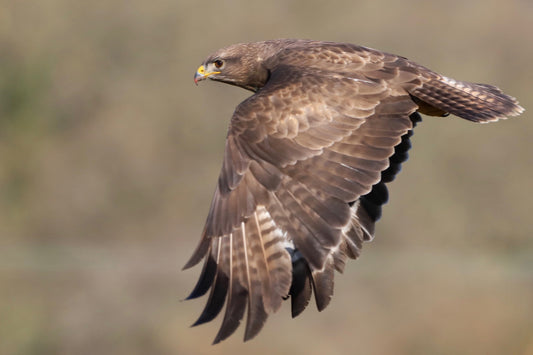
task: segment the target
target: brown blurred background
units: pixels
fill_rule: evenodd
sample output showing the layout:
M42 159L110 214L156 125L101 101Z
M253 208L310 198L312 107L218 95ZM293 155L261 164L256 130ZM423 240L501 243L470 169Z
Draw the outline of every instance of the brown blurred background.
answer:
M226 354L231 352L261 354L533 354L533 156L532 152L533 4L530 0L440 1L409 0L307 1L272 0L267 2L235 1L213 2L178 0L84 2L64 0L17 1L0 0L0 354ZM527 110L521 117L490 125L478 125L455 118L425 118L415 133L411 158L390 188L392 201L386 206L373 243L367 244L360 260L349 263L344 275L338 275L333 303L320 315L313 305L300 317L291 321L287 305L269 320L263 332L253 341L242 344L242 331L216 347L210 345L221 321L190 329L206 300L182 302L192 288L201 269L180 271L200 236L218 174L227 125L234 107L249 93L233 87L207 82L195 88L192 78L197 67L210 52L232 43L282 37L307 38L356 43L403 55L448 76L470 81L490 83L517 97Z

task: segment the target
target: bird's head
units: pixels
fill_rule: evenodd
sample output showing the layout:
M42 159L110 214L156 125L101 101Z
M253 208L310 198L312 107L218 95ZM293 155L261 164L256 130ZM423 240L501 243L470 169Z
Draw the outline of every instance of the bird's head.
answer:
M220 74L222 74L222 70L225 65L225 61L221 59L217 59L213 60L209 60L205 62L198 68L194 76L194 81L196 85L198 82L206 79L209 77L216 80L219 74L221 79L225 76Z
M271 46L264 42L257 43L243 43L234 45L221 49L209 56L197 70L194 76L195 84L208 78L214 80L241 87L252 91L256 91L260 88L264 86L269 76L269 69L267 68L266 61L273 53Z

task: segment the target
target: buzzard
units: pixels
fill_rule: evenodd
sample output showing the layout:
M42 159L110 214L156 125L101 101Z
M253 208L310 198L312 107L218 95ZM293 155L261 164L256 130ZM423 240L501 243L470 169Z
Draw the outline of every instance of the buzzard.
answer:
M319 312L327 306L333 294L334 271L342 272L347 259L358 258L364 241L373 240L375 222L380 218L382 205L388 200L387 183L391 182L407 158L413 128L421 119L420 113L432 116L455 115L474 122L485 123L518 115L524 111L515 98L506 95L496 86L458 81L436 73L403 57L352 44L303 40L284 39L232 45L219 50L207 58L193 76L196 83L207 78L250 90L254 93L237 106L229 126L221 171L200 243L184 268L189 268L205 259L199 279L188 300L209 293L207 304L194 326L213 320L226 304L224 317L214 343L224 340L234 332L247 312L244 340L252 339L260 331L269 315L279 309L283 300L290 298L293 318L305 309L313 293Z

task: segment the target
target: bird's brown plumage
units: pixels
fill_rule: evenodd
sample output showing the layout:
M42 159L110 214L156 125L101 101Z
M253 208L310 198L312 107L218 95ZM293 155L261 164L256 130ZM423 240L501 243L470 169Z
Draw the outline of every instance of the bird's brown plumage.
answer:
M200 278L189 298L199 297L210 291L207 304L196 325L212 320L226 304L225 314L215 344L233 333L247 312L245 340L252 338L260 331L268 315L278 310L284 298L291 297L293 317L304 311L313 292L319 311L327 306L333 293L334 269L342 273L346 259L358 257L363 243L374 237L374 224L381 214L381 206L389 199L385 183L391 182L407 157L412 129L420 119L418 112L440 116L450 113L475 122L489 122L520 114L523 110L514 99L493 86L456 81L438 74L405 58L350 44L301 40L276 40L255 43L239 44L219 50L205 61L194 81L208 78L249 89L255 93L236 107L228 132L222 168L201 241L185 268L189 268L206 258Z

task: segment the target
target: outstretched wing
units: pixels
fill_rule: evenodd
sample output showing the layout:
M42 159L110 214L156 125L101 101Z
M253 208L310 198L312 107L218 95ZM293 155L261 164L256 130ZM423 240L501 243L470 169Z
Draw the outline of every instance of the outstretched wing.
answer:
M195 325L212 320L226 304L226 311L215 344L233 333L248 310L245 335L245 341L256 335L262 327L268 315L279 308L283 299L290 294L293 299L293 316L298 314L306 307L313 288L319 311L327 305L332 294L334 270L342 271L345 259L357 257L363 241L373 238L373 224L377 217L369 204L375 203L378 210L382 196L370 196L367 201L359 199L377 186L395 148L413 124L409 116L418 108L407 92L399 88L399 82L419 84L418 74L398 71L398 57L382 55L379 61L361 60L357 71L340 73L286 64L277 65L266 86L238 106L233 116L227 137L223 165L200 245L185 267L191 267L206 257L200 279L189 298L194 298L210 292L206 307Z

